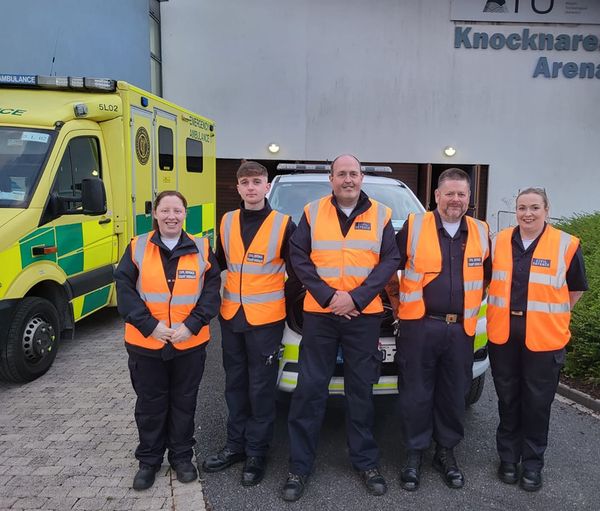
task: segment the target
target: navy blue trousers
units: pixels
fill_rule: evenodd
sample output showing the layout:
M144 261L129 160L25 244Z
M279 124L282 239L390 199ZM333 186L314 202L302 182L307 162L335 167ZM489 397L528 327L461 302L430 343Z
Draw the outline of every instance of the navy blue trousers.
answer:
M430 446L432 438L441 447L454 448L464 437L463 420L466 397L472 381L472 373L474 337L466 334L461 323L448 324L443 321L424 317L423 319L402 321L396 343L396 360L398 367L398 386L404 442L406 450L424 450Z
M290 472L301 475L309 475L314 463L319 436L328 398L328 386L335 369L338 348L341 344L344 360L344 388L346 403L346 433L351 463L355 469L363 471L377 466L379 461L378 447L373 436L374 416L372 385L378 382L381 365L381 358L378 347L381 318L377 315L361 315L350 320L330 314L320 314L304 313L303 334L300 347L298 383L292 397L288 419L288 428L290 444Z
M139 444L134 454L140 462L153 466L160 466L166 449L168 448L168 461L173 465L183 461L190 461L193 455L194 437L194 419L199 385L203 374L206 356L205 346L167 361L129 351L128 362L132 384L137 396L135 408L135 418L139 435Z
M489 343L488 346L493 379L498 397L499 423L496 436L498 454L502 461L513 463L522 462L524 469L541 470L544 464L544 455L547 445L551 407L559 381L559 374L565 360L565 349L542 352L534 352L525 347L525 317L511 316L510 333L507 343L500 345Z
M285 323L262 327L257 327L241 332L234 332L229 322L220 318L222 337L223 363L226 377L225 395L229 414L227 424L227 447L234 452L244 452L249 456L265 456L272 440L276 413L275 398L278 369L278 355Z

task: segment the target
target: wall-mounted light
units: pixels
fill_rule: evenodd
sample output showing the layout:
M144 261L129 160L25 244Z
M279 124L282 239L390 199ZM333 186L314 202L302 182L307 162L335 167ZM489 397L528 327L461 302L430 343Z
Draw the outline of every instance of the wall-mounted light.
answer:
M446 146L443 150L443 154L448 157L451 157L455 155L456 153L456 149L452 146Z
M280 151L280 147L278 144L274 143L270 143L268 146L268 151L273 154L275 154L279 152Z

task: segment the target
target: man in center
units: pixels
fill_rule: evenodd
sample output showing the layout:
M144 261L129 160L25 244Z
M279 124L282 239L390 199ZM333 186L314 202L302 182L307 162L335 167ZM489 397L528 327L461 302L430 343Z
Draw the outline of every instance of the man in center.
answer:
M290 446L289 474L281 495L285 501L297 501L303 493L315 459L318 439L327 403L329 382L334 372L338 350L341 345L344 362L344 389L347 407L346 414L347 440L352 467L360 473L369 493L382 496L387 489L385 480L378 470L378 448L373 435L374 416L372 387L379 379L381 359L378 349L382 304L379 293L398 267L399 260L389 208L369 198L361 189L363 178L360 162L353 155L343 154L332 161L329 179L332 187L332 194L306 205L298 227L290 241L290 258L296 274L307 290L304 305L303 335L300 349L298 383L293 395L288 418Z

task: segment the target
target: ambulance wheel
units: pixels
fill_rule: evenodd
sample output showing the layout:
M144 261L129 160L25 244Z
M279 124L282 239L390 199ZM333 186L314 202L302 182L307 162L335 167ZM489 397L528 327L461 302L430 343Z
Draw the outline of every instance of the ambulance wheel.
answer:
M485 382L485 372L479 376L472 380L471 386L466 400L466 406L468 407L476 403L480 398L482 394Z
M54 305L46 299L37 297L25 297L15 308L13 319L8 331L8 335L0 347L0 378L7 381L16 382L25 382L34 380L47 372L54 360L58 349L60 333L59 315Z

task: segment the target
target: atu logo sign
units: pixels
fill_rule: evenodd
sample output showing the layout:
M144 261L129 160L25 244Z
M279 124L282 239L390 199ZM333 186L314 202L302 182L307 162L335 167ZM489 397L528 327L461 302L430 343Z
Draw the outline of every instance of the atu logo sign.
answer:
M600 24L600 0L452 0L451 11L451 21L460 21L506 22L568 24Z

